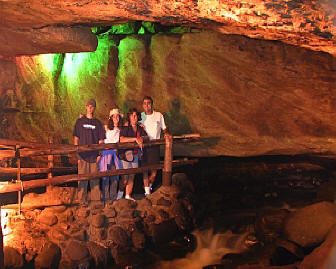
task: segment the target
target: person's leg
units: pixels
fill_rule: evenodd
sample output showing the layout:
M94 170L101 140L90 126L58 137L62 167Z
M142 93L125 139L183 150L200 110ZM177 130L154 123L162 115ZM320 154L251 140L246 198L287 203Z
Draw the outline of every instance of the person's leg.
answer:
M145 191L145 195L149 195L151 193L150 191L149 182L148 175L148 171L144 171L146 172L143 172L143 182Z
M81 180L83 181L78 181L78 199L79 203L86 203L87 201L87 191L88 181L86 180ZM78 174L85 174L88 170L88 163L81 159L79 159L78 162Z
M102 200L104 201L109 200L109 181L110 181L109 177L102 177L102 181L101 184L102 182L101 188L102 186Z
M126 183L125 198L127 199L131 199L131 195L133 190L134 183L134 179L135 175L133 173L132 175L128 175L127 184Z
M101 193L99 183L100 183L100 179L92 179L90 180L91 196L91 200L93 201L97 201L101 199ZM90 173L97 173L98 171L98 167L97 163L90 163Z
M114 176L110 177L110 192L109 194L110 200L116 200L117 198L118 187L119 181L119 176Z
M131 199L131 195L133 190L135 174L133 174L128 176L128 179L126 187L125 196L126 199ZM138 159L139 161L138 155L135 155L134 158L133 162L129 162L129 168L137 168L138 166Z
M102 156L99 162L99 171L102 172L106 171L108 170L108 166L110 162L110 158L111 159L108 153L108 151L103 151L102 154ZM105 201L109 199L109 178L107 177L102 177L101 185L102 189L102 200Z
M149 185L153 185L154 184L157 173L157 170L153 170L152 169L151 174L149 177L148 182L149 180Z

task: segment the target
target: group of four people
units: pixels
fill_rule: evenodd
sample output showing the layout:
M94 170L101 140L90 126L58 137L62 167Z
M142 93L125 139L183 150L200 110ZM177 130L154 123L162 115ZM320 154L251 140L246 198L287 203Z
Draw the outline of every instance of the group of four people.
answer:
M86 145L108 143L117 143L136 142L139 148L122 150L111 149L111 150L80 152L78 155L78 174L86 174L115 169L120 169L137 168L141 158L141 165L149 165L159 163L160 157L160 150L159 146L152 146L144 148L143 143L149 140L160 139L162 130L165 136L171 135L167 131L163 115L153 109L153 99L149 96L143 97L143 106L144 112L140 113L134 108L129 110L125 121L123 124L123 117L118 108L114 108L110 111L107 125L104 128L100 121L94 117L94 112L96 107L96 103L94 99L89 99L85 104L86 114L79 118L76 122L73 133L74 139L74 145ZM125 199L133 199L131 196L133 188L135 175L131 174L122 176L122 180L119 180L119 176L102 177L100 185L100 179L84 180L78 182L78 199L80 203L87 203L88 199L88 183L90 183L91 195L91 200L114 200L122 198L125 192ZM145 195L149 195L156 176L156 170L143 173L143 178Z

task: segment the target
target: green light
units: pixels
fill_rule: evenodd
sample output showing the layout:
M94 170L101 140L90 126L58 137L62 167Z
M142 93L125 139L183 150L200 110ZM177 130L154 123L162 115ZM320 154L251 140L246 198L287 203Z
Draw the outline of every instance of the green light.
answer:
M112 34L133 34L135 31L135 22L130 22L128 23L120 24L112 26L111 25L111 30L109 32Z

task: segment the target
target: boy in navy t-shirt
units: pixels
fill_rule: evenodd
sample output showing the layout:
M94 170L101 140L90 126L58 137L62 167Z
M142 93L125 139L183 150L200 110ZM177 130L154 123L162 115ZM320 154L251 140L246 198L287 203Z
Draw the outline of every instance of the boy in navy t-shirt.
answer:
M100 144L104 142L105 136L105 131L101 122L97 119L93 117L94 112L96 107L96 103L94 99L89 99L86 103L85 107L86 111L86 115L78 119L76 122L73 133L74 139L74 145L83 145ZM85 152L78 153L78 174L85 174L94 173L98 172L98 162L100 158L99 151L91 151ZM80 203L86 203L88 199L87 198L87 194L88 180L83 180L78 182L78 199ZM101 196L101 192L99 186L99 179L90 179L91 196L91 200L100 200Z

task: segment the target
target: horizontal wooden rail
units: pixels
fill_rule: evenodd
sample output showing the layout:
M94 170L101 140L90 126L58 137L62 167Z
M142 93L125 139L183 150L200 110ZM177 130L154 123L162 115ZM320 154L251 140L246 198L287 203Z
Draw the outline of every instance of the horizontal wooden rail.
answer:
M105 176L123 175L141 173L145 171L162 169L164 164L157 164L155 165L145 166L137 168L114 170L102 172L91 174L75 174L60 176L56 176L49 179L37 179L26 181L21 181L20 183L16 183L0 184L0 193L6 193L10 192L26 190L38 187L42 187L50 185L59 185L64 183L75 182L83 180L88 180L98 178ZM172 162L173 167L190 164L193 164L197 162L197 160L176 160Z
M20 173L24 175L29 174L41 174L53 172L63 173L76 172L78 168L74 167L55 167L53 168L22 168L20 169ZM0 167L0 174L3 176L16 176L18 171L18 168L8 168Z
M13 146L15 144L20 147L27 147L25 148L19 148L17 155L21 157L31 157L36 156L55 155L68 154L80 152L84 152L96 150L121 149L135 148L139 146L135 142L129 143L112 143L102 144L84 145L76 146L72 145L56 144L43 144L23 142L22 141L8 140L0 139L0 144L4 144L7 140L9 146ZM188 134L184 135L178 136L173 136L174 143L182 143L196 141L200 138L200 134ZM16 156L14 150L0 150L0 159ZM165 139L157 139L159 140L154 140L144 143L144 146L161 145L165 144ZM37 149L39 145L41 148Z

